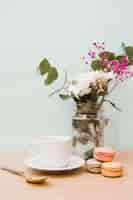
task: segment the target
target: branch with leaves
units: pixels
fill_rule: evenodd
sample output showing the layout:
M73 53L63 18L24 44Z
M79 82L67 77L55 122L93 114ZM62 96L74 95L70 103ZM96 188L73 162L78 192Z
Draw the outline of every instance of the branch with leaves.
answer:
M79 77L75 80L69 81L67 79L67 72L65 72L65 76L64 81L62 86L49 94L50 97L58 93L60 97L64 100L69 99L67 98L72 98L76 103L80 101L81 103L85 102L90 101L97 103L98 99L101 99L101 106L105 102L109 103L112 107L121 112L121 110L115 103L105 98L107 95L111 94L121 81L123 81L127 78L133 77L133 72L130 70L133 64L133 46L128 46L124 43L122 43L122 53L119 55L111 51L105 50L105 46L104 42L101 43L97 42L91 43L96 50L88 50L87 56L83 56L83 60L85 64L88 64L91 70L88 69L88 72L81 74L84 78ZM47 58L43 58L38 67L40 75L44 77L44 85L46 86L50 85L55 82L58 78L58 73L57 68L50 63ZM109 82L113 83L114 80L114 84L110 88Z

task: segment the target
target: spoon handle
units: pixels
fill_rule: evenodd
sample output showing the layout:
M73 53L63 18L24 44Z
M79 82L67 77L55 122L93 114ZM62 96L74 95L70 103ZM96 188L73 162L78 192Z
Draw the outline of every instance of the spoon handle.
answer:
M7 167L1 167L0 169L4 171L6 171L12 174L14 174L20 176L24 176L24 173L20 171L13 169L11 169Z

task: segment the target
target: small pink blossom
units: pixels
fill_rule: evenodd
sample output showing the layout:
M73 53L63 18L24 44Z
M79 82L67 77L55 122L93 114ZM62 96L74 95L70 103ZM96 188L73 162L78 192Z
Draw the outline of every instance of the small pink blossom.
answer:
M128 66L129 62L128 60L128 56L126 55L122 55L121 59L120 60L121 63L127 66Z
M96 58L96 52L91 50L89 50L88 55L91 56L89 57L93 59Z
M91 50L89 50L88 54L86 56L82 56L81 58L84 62L86 64L90 64L93 58L94 60L96 57L96 52Z
M110 64L113 66L119 66L120 62L117 60L113 60L109 62L111 63Z
M111 61L112 69L113 72L117 75L117 79L121 81L125 81L123 80L131 77L133 77L133 72L129 71L128 66L127 58L125 56L125 58L123 57L120 61L120 62L117 60L115 60Z
M87 54L87 56L83 56L82 55L81 60L85 61L83 62L88 65L90 62L90 58Z
M110 61L110 63L112 67L112 71L118 75L119 79L124 79L121 77L125 77L129 76L127 77L131 76L131 75L128 69L128 57L126 55L122 55L120 59L121 60L114 60Z
M117 74L116 78L121 81L125 81L123 80L133 77L133 72L128 70L125 70L120 74L119 75Z
M99 42L95 41L92 43L93 47L94 47L99 50L105 50L105 43L103 42Z
M126 65L122 64L117 64L119 65L113 65L112 70L113 72L119 75L123 75L128 69Z

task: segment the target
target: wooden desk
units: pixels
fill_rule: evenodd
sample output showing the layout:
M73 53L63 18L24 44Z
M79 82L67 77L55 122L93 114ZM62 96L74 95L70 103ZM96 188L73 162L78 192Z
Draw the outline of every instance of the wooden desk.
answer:
M100 175L91 174L82 170L78 171L73 174L55 175L50 175L48 183L43 185L32 185L25 182L23 178L15 176L3 171L0 171L0 199L3 200L105 200L133 200L133 152L122 152L117 155L117 159L121 160L125 166L125 175L121 178L117 178L113 179L104 177ZM7 165L10 167L22 167L22 157L14 154L0 154L0 165Z

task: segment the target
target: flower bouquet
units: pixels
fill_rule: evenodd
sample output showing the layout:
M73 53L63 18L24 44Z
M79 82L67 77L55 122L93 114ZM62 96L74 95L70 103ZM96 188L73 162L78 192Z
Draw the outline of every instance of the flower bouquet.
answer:
M65 73L65 80L63 86L57 90L51 93L50 96L59 93L60 98L64 100L72 98L76 104L76 110L73 117L72 122L75 131L73 143L75 147L78 145L86 146L85 151L82 152L84 158L86 159L90 156L88 144L91 142L96 146L102 146L104 142L104 128L107 123L107 121L102 114L102 107L105 102L110 104L114 108L119 111L122 111L115 103L108 99L108 95L113 92L113 91L120 83L133 76L133 72L130 70L133 63L133 46L127 46L122 42L122 53L119 55L113 52L106 50L104 42L98 42L94 41L92 45L91 49L88 50L87 55L81 57L81 59L86 66L87 64L87 70L83 73L78 74L73 80L67 80L67 73ZM39 71L41 76L46 75L45 81L45 85L48 85L54 82L58 77L58 73L57 68L53 67L46 58L40 62L39 67Z

